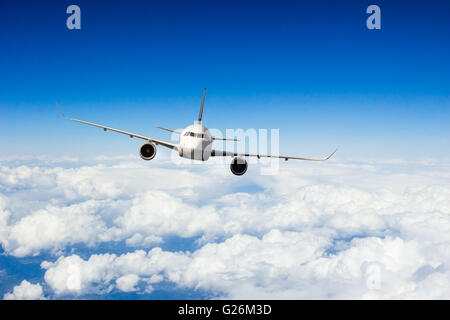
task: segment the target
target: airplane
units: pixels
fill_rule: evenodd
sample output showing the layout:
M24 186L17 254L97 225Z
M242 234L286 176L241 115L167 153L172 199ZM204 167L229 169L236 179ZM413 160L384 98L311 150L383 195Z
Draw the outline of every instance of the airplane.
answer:
M299 160L314 161L327 161L334 155L337 149L327 157L322 159L274 155L265 155L235 152L216 150L212 149L212 142L215 140L226 140L239 141L236 139L226 139L213 137L208 129L202 124L202 120L206 91L205 87L203 94L200 110L197 122L188 126L180 132L161 127L157 128L177 134L180 136L178 144L133 133L81 120L66 117L62 111L58 104L56 104L59 111L62 117L69 120L101 128L105 131L112 131L127 135L131 138L135 137L146 141L139 149L140 157L144 160L151 160L155 157L157 150L155 145L160 145L171 149L177 152L182 157L195 160L206 161L211 157L233 157L230 167L231 172L237 176L242 176L247 170L248 164L244 157L257 157L259 160L261 157L274 158Z

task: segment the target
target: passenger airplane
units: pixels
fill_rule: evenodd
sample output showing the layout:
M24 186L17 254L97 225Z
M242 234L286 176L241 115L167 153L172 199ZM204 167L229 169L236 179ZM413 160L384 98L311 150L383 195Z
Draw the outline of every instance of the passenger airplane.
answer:
M109 130L127 135L131 138L136 137L146 141L140 148L139 152L142 160L152 160L156 154L156 145L160 145L177 151L180 157L196 160L206 161L211 157L227 156L234 157L230 165L231 172L237 176L241 176L247 171L248 163L243 157L255 157L259 158L264 157L275 158L300 160L315 161L325 161L331 158L337 150L337 149L327 157L323 159L318 159L297 157L273 155L265 155L244 153L215 150L212 149L212 142L215 140L230 140L231 139L215 138L211 136L210 132L206 127L202 125L202 119L206 90L204 89L198 120L196 123L187 127L181 132L176 131L160 127L157 128L178 134L180 137L178 144L157 139L93 123L81 120L66 117L57 104L57 106L63 118L101 128L105 131ZM231 140L236 141L236 138Z

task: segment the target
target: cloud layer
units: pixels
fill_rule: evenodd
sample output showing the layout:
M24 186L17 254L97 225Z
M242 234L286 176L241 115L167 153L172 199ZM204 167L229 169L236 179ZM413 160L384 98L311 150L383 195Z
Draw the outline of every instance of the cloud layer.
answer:
M222 163L200 166L172 165L161 162L132 161L126 158L107 161L102 158L91 164L82 164L72 160L63 164L38 161L32 164L17 163L0 165L0 240L5 254L19 258L44 254L51 256L40 264L45 273L43 285L48 297L78 297L88 294L104 295L115 292L129 292L149 294L169 283L177 288L207 292L212 297L247 298L449 298L450 276L450 179L449 163L444 161L407 162L398 160L382 162L370 161L335 161L324 164L291 162L281 163L279 174L271 176L260 175L256 164L242 177L234 177ZM192 249L161 249L167 240L174 238L187 242L197 239ZM123 245L121 252L98 252L101 244L118 243ZM88 257L76 251L80 245L91 249Z

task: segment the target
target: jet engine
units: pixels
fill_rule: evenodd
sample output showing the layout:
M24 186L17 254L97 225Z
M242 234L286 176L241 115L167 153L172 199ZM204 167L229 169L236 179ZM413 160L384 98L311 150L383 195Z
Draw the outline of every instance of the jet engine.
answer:
M145 143L141 146L139 151L140 157L144 160L151 160L155 157L156 153L156 147L153 143L149 142Z
M237 157L233 159L230 165L230 169L233 174L239 176L243 175L247 170L248 164L246 160L241 158L237 158Z

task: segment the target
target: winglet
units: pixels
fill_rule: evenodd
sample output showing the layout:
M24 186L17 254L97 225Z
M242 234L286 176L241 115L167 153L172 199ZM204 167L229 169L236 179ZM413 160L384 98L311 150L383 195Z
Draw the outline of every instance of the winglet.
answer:
M201 122L202 121L202 117L204 105L206 90L206 88L204 88L203 96L202 100L201 107L198 119L198 122Z
M325 159L324 160L324 161L328 160L336 153L338 149L337 149L332 153Z
M59 106L57 102L56 105L62 117L67 119L67 118L62 111Z

